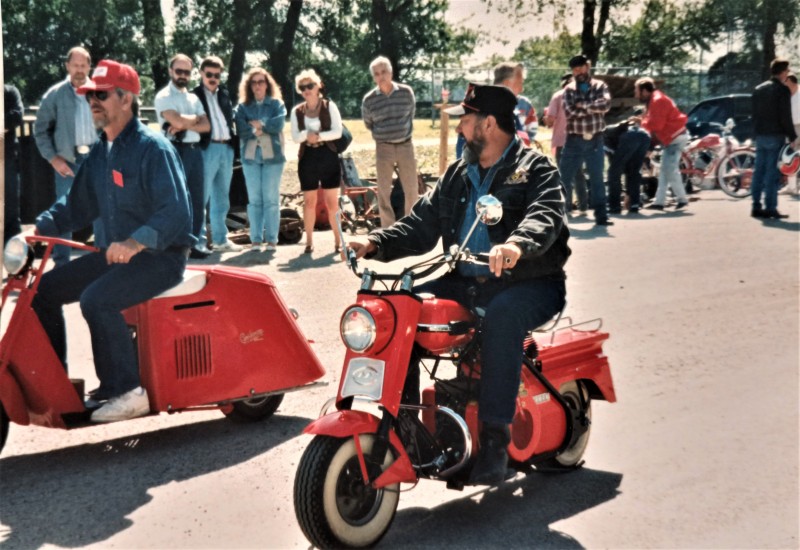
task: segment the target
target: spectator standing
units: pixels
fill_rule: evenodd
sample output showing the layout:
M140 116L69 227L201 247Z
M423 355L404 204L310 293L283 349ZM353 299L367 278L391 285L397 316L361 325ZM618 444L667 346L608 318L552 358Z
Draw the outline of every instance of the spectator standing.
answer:
M517 100L515 111L515 126L520 136L528 145L532 142L538 130L538 122L535 109L529 100L521 94L524 88L525 68L522 63L508 62L501 62L494 67L494 85L502 85L508 87L514 94Z
M34 137L41 156L51 164L55 172L55 189L56 201L67 195L80 165L87 158L90 148L97 140L97 135L88 103L77 92L78 88L90 82L91 56L85 48L77 46L69 50L66 56L65 66L68 74L65 80L51 87L42 98L34 125ZM70 260L70 248L58 245L53 249L52 258L56 267L62 266ZM95 226L95 240L103 238L98 234L99 227ZM71 238L71 234L60 234L61 238Z
M211 253L206 244L205 211L205 198L207 194L205 187L203 155L200 144L200 132L209 132L211 128L202 103L197 95L189 92L188 87L193 67L193 61L184 54L178 53L170 61L169 71L171 82L156 94L154 102L158 123L177 150L183 164L192 210L192 234L197 240L197 244L192 249L190 257L196 259L204 259Z
M300 144L298 155L298 173L304 197L304 223L306 235L306 245L304 253L311 253L313 249L313 234L316 216L318 189L322 187L330 226L335 229L338 194L341 181L341 172L338 154L332 142L342 136L342 122L340 113L335 103L323 97L322 92L323 85L320 76L312 69L306 69L295 77L296 91L302 95L304 101L291 112L291 130L293 140ZM335 244L335 252L339 252L341 247L338 233L334 230Z
M777 165L780 150L787 140L794 141L797 137L792 121L790 92L784 83L790 71L789 63L786 59L775 58L770 65L771 79L762 83L755 88L752 97L754 128L756 148L755 167L751 183L752 199L752 217L761 218L781 219L788 217L778 212L777 208L778 198L778 191L781 175ZM764 201L762 209L762 194Z
M136 351L122 312L163 292L181 281L189 249L196 239L190 234L191 218L183 171L175 151L164 138L141 123L136 116L140 86L138 75L132 67L109 60L98 63L93 79L79 89L89 103L96 126L103 130L99 143L95 144L77 174L70 193L37 218L36 228L39 234L53 236L98 220L105 240L97 243L101 250L80 255L72 262L44 274L32 305L59 358L66 367L66 337L63 305L79 302L90 331L93 356L100 385L86 407L96 408L90 418L96 422L112 422L145 415L150 411L147 393L141 386Z
M789 89L791 94L790 100L792 116L792 120L796 135L800 138L800 88L798 84L797 74L791 73L787 77L785 83ZM800 192L798 187L797 174L788 177L788 183L786 187L788 193L796 193Z
M248 195L248 216L250 224L250 236L253 247L259 248L266 242L266 251L276 251L280 221L280 183L285 162L283 132L287 112L282 97L281 91L273 77L265 69L258 67L250 70L240 86L239 101L235 114L236 127L240 143L240 152Z
M656 87L652 78L646 77L637 80L634 85L634 94L636 99L645 104L645 111L641 121L641 127L658 143L662 145L661 164L658 177L658 186L653 203L647 206L648 209L663 210L666 199L667 188L671 189L676 201L675 210L687 207L688 201L679 165L681 153L690 138L686 129L687 116L678 109L673 100Z
M611 97L607 86L603 81L591 78L590 74L591 64L587 57L581 54L570 59L569 66L572 71L573 79L564 90L563 103L567 124L567 135L559 166L567 201L567 208L571 210L572 200L572 185L576 172L585 164L589 179L591 199L591 205L594 211L596 225L606 226L614 224L608 218L606 206L606 193L603 176L604 160L604 142L603 131L605 127L604 116L610 108Z
M231 242L227 237L226 219L230 206L229 195L232 175L234 154L233 145L233 108L228 91L221 84L222 73L224 69L224 62L218 56L208 56L201 62L200 69L202 83L192 90L202 104L210 125L210 131L200 133L200 146L202 150L204 182L204 205L208 205L211 230L211 241L213 250L219 252L240 251L241 247Z
M4 170L5 182L4 187L5 197L4 220L4 243L17 234L21 232L20 215L20 195L18 163L17 129L22 125L24 110L20 93L14 85L4 84L4 140L5 166Z
M554 93L548 106L544 119L546 125L552 128L551 147L552 154L559 165L567 133L567 122L563 104L564 89L572 79L572 73L565 73L561 78L561 88ZM588 194L584 170L581 166L575 174L573 184L577 200L578 209L582 213L586 212L588 205Z
M388 58L380 56L371 61L370 68L376 87L365 95L362 101L362 117L376 144L376 165L378 204L382 227L388 227L395 222L395 214L391 204L391 196L393 175L396 166L404 195L404 215L408 214L418 197L418 185L417 166L412 138L415 109L415 94L410 86L393 81L392 65Z

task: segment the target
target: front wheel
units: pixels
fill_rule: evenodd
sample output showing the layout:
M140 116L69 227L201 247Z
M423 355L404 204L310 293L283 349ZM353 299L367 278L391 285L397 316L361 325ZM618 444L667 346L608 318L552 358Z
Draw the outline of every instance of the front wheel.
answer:
M560 387L560 392L572 410L579 411L583 409L585 416L589 423L586 430L581 436L571 443L569 447L557 456L544 462L543 466L562 469L565 468L571 468L579 464L587 447L591 429L591 402L585 385L575 381L570 381Z
M261 397L257 397L232 403L232 409L224 414L231 420L242 423L249 423L263 420L273 415L283 400L284 394L277 394Z
M752 149L744 148L733 151L728 155L722 159L717 170L717 177L720 188L728 195L735 198L745 198L751 194L751 182L753 175L755 164L755 153Z
M0 403L0 453L2 450L6 442L8 434L10 421L8 416L3 407L2 403Z
M394 518L399 498L399 483L380 489L375 489L364 482L355 443L352 437L342 439L325 436L316 436L304 453L300 461L295 479L294 496L295 513L302 530L312 544L320 549L345 547L356 548L372 546L384 536ZM369 435L360 435L360 442L363 452L368 455L375 437ZM383 463L384 469L392 463L391 451L387 453Z

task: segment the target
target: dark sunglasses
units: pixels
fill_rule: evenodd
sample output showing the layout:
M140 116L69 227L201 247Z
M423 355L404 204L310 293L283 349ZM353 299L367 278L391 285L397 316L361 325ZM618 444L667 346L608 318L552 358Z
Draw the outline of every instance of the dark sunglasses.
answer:
M95 98L100 101L103 102L107 100L111 92L107 91L94 91L90 90L85 93L85 97L87 102L91 102L92 99Z
M191 70L177 69L173 69L174 73L180 76L185 76L187 77L191 75Z
M267 81L262 79L258 79L260 80L251 80L250 84L253 85L266 85Z
M206 78L211 79L219 80L221 77L221 73L206 72L204 73L206 77Z
M298 87L301 92L314 89L316 87L316 83L311 83L307 84L303 84L298 86Z

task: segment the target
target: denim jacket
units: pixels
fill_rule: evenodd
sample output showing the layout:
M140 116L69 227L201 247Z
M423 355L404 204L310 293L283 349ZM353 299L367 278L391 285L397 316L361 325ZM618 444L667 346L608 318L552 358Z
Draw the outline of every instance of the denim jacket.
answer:
M491 244L515 243L522 249L522 257L511 271L510 280L544 279L565 279L564 266L571 252L567 244L569 233L565 217L565 202L558 170L547 157L526 147L517 139L503 158L498 163L488 191L503 203L503 217L499 223L488 228ZM470 203L468 195L473 187L469 180L467 163L462 160L451 165L431 192L421 197L407 215L388 228L373 231L368 238L378 246L374 258L384 262L408 256L423 254L433 249L441 237L444 251L457 242L467 207Z
M98 247L107 248L110 243L123 241L130 237L150 249L163 250L169 247L192 247L197 240L191 235L191 213L183 168L172 145L163 137L133 118L114 141L109 152L105 133L92 148L87 159L82 163L76 175L70 192L37 218L36 225L41 234L55 236L85 227L99 218L104 227L104 232L107 242L97 242Z
M236 130L239 137L241 158L243 163L276 164L285 162L282 131L286 121L287 110L282 100L266 97L261 104L256 102L246 103L241 103L237 106L235 116ZM245 154L249 141L257 139L252 128L248 123L249 120L261 120L263 133L271 139L273 154L273 158L263 158L263 155L257 156L255 161L246 159Z

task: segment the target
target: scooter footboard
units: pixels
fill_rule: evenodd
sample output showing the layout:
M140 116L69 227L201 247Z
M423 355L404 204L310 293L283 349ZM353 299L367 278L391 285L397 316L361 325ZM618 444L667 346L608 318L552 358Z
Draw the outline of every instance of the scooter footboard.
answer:
M377 433L380 421L376 416L363 411L343 410L320 417L307 426L302 432L306 434L343 438L353 437L355 440L364 479L369 479L360 443L359 436L364 434L373 435ZM389 440L396 454L396 460L376 479L371 484L375 489L389 486L399 482L407 482L412 483L417 481L417 477L410 460L401 441L395 431L390 431Z

